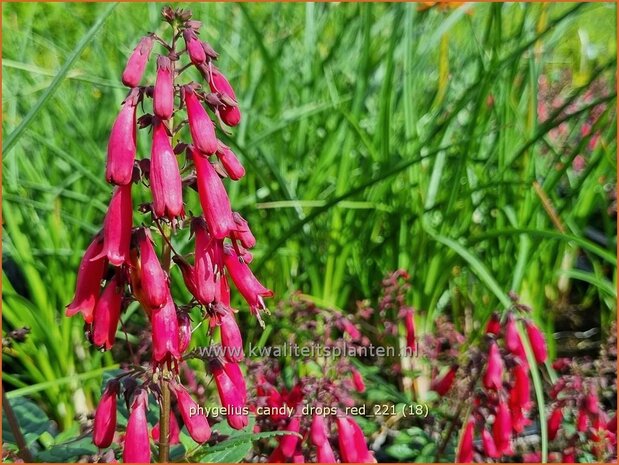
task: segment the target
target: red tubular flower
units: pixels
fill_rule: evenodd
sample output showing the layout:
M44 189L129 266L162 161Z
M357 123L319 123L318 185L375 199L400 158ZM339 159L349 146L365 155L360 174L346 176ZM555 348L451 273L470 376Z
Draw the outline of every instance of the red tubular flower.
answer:
M562 410L560 406L557 406L552 412L547 421L548 437L549 440L554 440L558 433L560 427L563 420L563 415Z
M125 185L131 183L133 174L133 170L136 151L136 111L139 100L139 91L134 88L123 102L119 113L112 127L107 149L106 172L106 180L110 183L120 185Z
M201 43L193 29L188 28L183 31L183 36L190 59L193 64L197 66L205 62L207 58L205 51Z
M117 397L120 385L118 381L114 379L108 382L95 412L94 418L93 437L93 443L100 448L106 448L111 445L115 432L117 416Z
M505 329L505 340L506 346L509 352L513 354L518 355L521 344L522 344L520 338L515 320L513 316L510 311L507 317L507 321Z
M236 103L237 100L233 88L223 74L213 66L209 78L209 85L212 92L221 94L231 104L225 104L219 108L220 117L225 124L229 126L235 126L239 124L241 116L240 112Z
M107 263L105 257L93 258L101 255L103 241L101 235L97 234L85 252L80 264L77 275L76 288L74 299L66 308L66 316L72 316L81 311L85 323L92 323L94 309L99 296L101 284Z
M369 450L367 446L366 440L362 430L358 424L354 419L349 417L348 420L352 427L354 432L354 437L355 447L357 451L358 457L361 463L377 463L373 455Z
M490 344L487 366L483 379L483 383L486 389L493 389L499 391L502 387L502 378L504 366L502 358L497 345L495 341L491 341Z
M198 405L191 397L187 390L181 385L174 381L170 383L171 390L177 400L180 412L184 423L190 435L195 442L202 443L207 442L211 435L211 429L207 419L204 414L199 413Z
M248 248L254 248L256 241L250 229L247 221L237 212L233 212L233 218L236 224L237 228L234 233L234 237L240 241L243 247Z
M210 361L209 368L214 377L222 406L227 409L227 421L230 426L235 429L243 429L248 423L248 419L243 410L245 403L243 393L231 378L228 371L224 367L221 361L215 359Z
M169 293L166 303L160 309L154 309L151 314L153 356L153 360L159 364L166 362L170 362L173 360L180 360L181 356L179 348L179 328L175 305Z
M140 255L139 274L143 302L151 309L158 308L165 304L169 294L167 279L166 275L162 268L153 246L151 234L149 230L145 228L139 228L135 233L136 240Z
M545 339L543 335L539 329L530 320L525 321L525 325L527 333L531 346L533 352L537 363L544 363L547 358L547 349Z
M362 339L362 335L358 329L351 321L346 318L341 318L343 319L338 320L338 325L342 331L350 336L353 341L359 341Z
M462 433L459 443L456 461L456 463L471 463L473 460L473 447L474 425L474 421L471 417L467 423Z
M375 459L368 449L363 433L355 420L349 417L338 417L336 421L337 425L340 454L342 462L351 463L374 463Z
M359 393L361 393L365 392L366 387L362 376L360 372L354 368L352 368L352 377L355 388Z
M245 404L247 400L247 391L244 377L240 369L240 366L236 363L228 362L223 364L223 368L235 387L242 402L242 404Z
M504 401L500 399L497 409L493 426L493 436L497 451L500 455L512 455L513 453L511 444L512 424L512 420L510 410Z
M495 459L500 457L500 454L498 452L493 438L489 431L484 428L481 435L482 437L482 444L484 453L487 457Z
M92 336L93 344L98 347L102 347L106 350L110 350L114 343L121 310L123 293L119 275L118 273L108 283L98 301L94 310L94 314Z
M242 337L234 316L231 311L220 317L221 344L224 350L224 355L227 361L237 363L244 359L243 344Z
M336 463L335 455L329 441L329 431L323 416L319 415L313 415L310 430L310 439L313 445L315 445L317 449L317 463Z
M222 143L220 142L216 151L216 155L223 166L230 179L234 180L238 180L242 178L245 174L245 169L231 149Z
M174 413L170 411L169 426L169 441L168 441L170 445L175 445L180 443L180 428L176 417ZM160 421L152 428L151 435L154 441L159 441L160 437Z
M527 368L521 364L517 364L513 370L515 382L514 384L514 388L517 394L518 403L519 407L526 411L531 407L530 394L530 383Z
M486 329L486 334L489 334L497 336L499 335L501 328L500 319L499 315L495 312L491 315L491 317L487 324Z
M204 305L212 303L215 298L218 284L215 274L215 269L212 254L214 244L214 240L207 230L206 224L202 218L195 218L192 223L192 230L195 235L195 255L193 271L193 279L197 296L197 300Z
M131 412L129 416L124 442L123 455L123 462L128 463L150 463L151 457L146 411L148 402L148 397L146 391L141 390L135 396L131 408Z
M222 181L209 161L195 150L191 150L192 156L196 170L198 190L201 205L210 234L216 239L223 239L230 236L237 227L233 217L229 199Z
M187 313L183 312L179 312L177 316L178 317L179 333L179 351L181 354L185 352L189 346L191 339L192 332L191 321L190 317Z
M455 365L450 367L448 371L441 376L434 378L431 382L430 389L436 392L441 396L446 395L453 385L458 367L459 366Z
M172 219L179 216L184 217L182 190L182 182L176 157L171 146L167 131L164 125L160 120L156 119L154 124L153 137L150 166L150 183L153 199L153 209L157 217L165 217Z
M216 137L214 125L191 86L185 86L183 89L184 98L186 106L191 137L197 150L205 154L210 155L216 152L218 147L218 142Z
M153 45L153 37L149 35L142 38L132 53L123 72L122 81L125 86L131 87L135 87L139 86L141 80Z
M576 424L577 431L582 432L588 431L587 430L589 417L587 411L583 408L581 407L578 412Z
M262 285L255 277L245 262L237 256L235 252L229 248L225 250L224 259L224 263L236 287L250 306L251 312L259 317L259 311L266 308L262 297L269 297L273 296L273 292Z
M289 458L293 456L297 446L299 439L298 435L294 434L287 434L279 437L279 447L283 456ZM301 417L297 412L290 420L285 430L290 432L299 433Z
M173 74L173 69L172 64L169 58L165 56L159 56L157 60L157 73L153 96L153 108L155 115L164 120L171 118L174 110L174 97Z
M111 264L115 266L120 266L125 263L129 263L131 233L133 216L132 211L131 184L116 187L108 208L104 221L103 234L103 246L100 254L90 260L96 260L102 257L106 257Z
M404 320L406 332L406 344L408 349L413 350L415 349L415 333L414 312L412 309L407 309L404 315Z
M589 392L585 397L584 404L585 408L590 415L597 415L599 412L598 399L597 395L593 392Z

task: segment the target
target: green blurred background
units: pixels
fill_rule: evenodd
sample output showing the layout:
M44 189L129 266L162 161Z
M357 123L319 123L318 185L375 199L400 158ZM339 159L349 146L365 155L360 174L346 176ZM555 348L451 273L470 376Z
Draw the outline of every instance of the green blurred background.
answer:
M418 324L430 331L437 315L446 314L467 332L476 330L492 311L510 306L509 290L516 292L548 334L590 330L599 341L616 313L616 84L615 4L476 4L442 7L414 4L185 4L204 25L203 36L220 54L219 65L236 90L244 119L226 140L247 167L247 177L227 185L234 208L246 216L258 241L252 269L277 294L272 304L298 290L322 306L344 310L353 308L356 300L376 297L384 274L400 267L411 273L411 303L418 311ZM101 225L112 189L103 180L107 137L126 90L119 79L130 51L147 31L170 34L160 20L161 4L4 3L2 44L3 168L3 334L26 325L32 331L26 341L3 351L3 380L11 398L29 397L63 428L77 428L75 416L91 411L99 395L103 370L117 367L114 358L87 345L79 318L64 318L63 308L73 297L76 270L83 251ZM245 339L267 343L283 322L267 318L267 330L263 333L238 299ZM148 134L140 132L139 158L149 155ZM176 250L190 252L186 230L175 241ZM182 279L174 270L175 295L183 299ZM198 211L197 195L187 194L188 210ZM152 81L154 71L152 58L147 73ZM146 191L135 202L150 200ZM136 311L132 306L123 321Z

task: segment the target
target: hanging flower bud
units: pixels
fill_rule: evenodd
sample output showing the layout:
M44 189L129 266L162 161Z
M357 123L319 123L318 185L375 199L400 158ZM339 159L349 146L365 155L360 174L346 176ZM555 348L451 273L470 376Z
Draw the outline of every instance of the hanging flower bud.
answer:
M179 351L181 354L185 352L189 346L191 340L192 330L191 323L191 319L189 315L185 312L178 312L179 338Z
M164 120L171 118L174 110L174 97L173 74L173 67L169 58L165 56L159 56L157 60L157 73L153 96L153 108L155 115Z
M446 395L453 385L458 367L459 366L455 365L450 367L448 371L441 376L434 378L431 382L430 389L436 392L441 396Z
M366 387L362 376L360 372L354 368L352 368L352 375L353 383L357 392L361 393L365 392Z
M490 344L487 366L483 379L483 383L486 389L500 390L502 387L502 378L504 366L502 358L497 345L495 341L491 341Z
M120 266L125 263L129 263L129 255L132 224L133 218L132 209L131 188L132 184L125 185L116 187L108 208L104 221L103 234L103 246L100 254L90 260L96 260L102 257L106 257L111 264L115 266Z
M223 166L230 179L234 180L238 180L242 178L245 174L245 169L231 149L222 143L220 142L216 151L216 155Z
M297 434L287 434L279 437L279 447L283 456L289 458L293 456L296 449L299 438ZM290 432L299 433L301 418L298 411L290 420L286 426L285 430Z
M120 385L118 381L114 379L108 382L95 412L94 418L93 437L93 443L100 448L106 448L110 446L112 442L115 433L117 416L117 397Z
M192 140L196 149L205 154L210 155L216 152L218 147L218 142L216 137L214 125L191 86L185 86L183 89L184 98L186 106L189 125Z
M120 185L125 185L131 183L133 175L134 162L136 153L136 110L140 99L138 90L134 88L123 102L119 113L112 127L108 143L106 167L106 180L110 183Z
M216 280L213 258L211 254L214 240L207 230L207 226L205 222L202 218L195 218L192 222L192 231L195 235L195 258L193 280L194 280L198 301L204 305L212 303L215 297L218 284Z
M149 230L145 228L138 228L135 233L136 240L140 255L139 277L141 286L142 300L149 308L153 309L160 308L167 300L169 292L166 274L163 270L153 246L151 234Z
M233 218L236 224L236 229L234 235L235 238L239 240L244 248L251 248L255 246L256 241L250 229L247 221L237 212L233 212Z
M515 381L514 386L516 393L519 407L527 411L531 406L530 393L530 385L528 373L527 368L522 364L518 364L514 367L513 372Z
M150 167L150 183L153 199L153 209L157 217L165 217L172 219L179 216L184 217L182 190L182 181L177 160L170 143L166 128L160 120L156 119L154 125Z
M110 350L114 343L121 310L123 293L119 277L120 275L116 274L113 279L109 281L97 303L94 312L92 336L93 344L98 347L102 347L106 350Z
M589 417L587 412L582 406L578 411L576 425L577 431L582 432L588 431L587 430Z
M543 335L539 329L530 320L525 321L525 325L527 333L531 346L533 352L537 363L544 363L547 358L547 352L546 343Z
M474 425L474 421L471 417L465 426L460 439L457 454L456 463L471 463L473 460L473 447Z
M148 398L146 391L140 390L134 397L129 417L124 441L123 456L123 462L128 463L150 463L151 459L151 454L146 413Z
M557 406L552 412L548 418L547 423L548 435L548 439L552 441L556 438L558 432L560 427L563 420L563 415L562 410L560 406Z
M236 388L240 399L243 405L247 400L247 391L244 377L241 371L238 363L228 362L223 364L223 367L227 375L230 379Z
M123 84L128 87L135 87L139 86L141 80L153 45L153 37L149 35L142 38L132 53L123 72L122 79Z
M188 28L183 31L183 36L190 59L193 64L197 66L205 62L207 58L205 51L194 30Z
M243 408L245 403L242 397L242 392L239 391L239 387L233 382L221 361L215 359L210 361L209 366L210 370L214 377L222 406L227 410L227 422L232 428L240 430L247 426L248 422L247 415L244 415Z
M226 360L237 363L241 361L244 357L242 336L233 314L230 311L220 318L220 327L222 347L223 347Z
M409 350L415 350L415 332L414 313L413 309L407 309L404 315L404 319L406 334L406 345Z
M321 445L317 447L317 463L337 463L336 460L335 455L331 446L329 442L326 442Z
M180 444L180 428L176 417L174 413L170 411L169 420L169 444L172 445ZM153 440L158 442L160 438L160 421L152 428L151 435Z
M335 456L329 441L329 430L326 424L325 419L322 415L313 415L310 430L310 439L313 445L315 445L317 449L317 463L336 463Z
M209 232L216 239L222 239L230 236L231 232L236 229L236 224L233 217L229 199L221 179L209 161L196 152L195 149L191 151L196 171L198 190L200 201Z
M230 84L223 74L213 66L210 73L209 84L212 92L220 94L230 101L230 105L223 105L219 110L222 121L229 126L235 126L239 124L241 116L240 112L236 103L237 101L235 93Z
M598 398L596 394L591 390L585 397L584 405L587 412L591 415L597 415L599 412Z
M179 409L184 423L190 435L195 442L202 443L207 442L211 435L211 429L207 419L204 414L200 413L200 409L197 403L193 400L188 392L183 386L173 380L170 384L171 390L177 400Z
M175 305L169 293L166 303L160 309L154 309L151 314L152 334L153 360L157 363L171 362L173 360L180 360L181 356L179 349L179 328Z
M92 323L94 309L99 296L101 284L107 263L105 257L93 258L101 255L103 243L102 236L97 234L85 252L80 264L77 275L76 288L74 299L66 308L66 316L72 316L81 311L85 323Z
M511 444L512 424L512 420L509 408L503 400L499 400L499 402L495 416L495 420L493 426L493 436L497 451L500 455L512 455L513 453Z
M262 285L255 277L245 262L237 256L235 252L229 248L225 250L224 259L224 263L235 285L249 305L252 313L259 316L259 311L266 308L262 297L269 297L273 296L273 292Z
M487 324L486 329L486 334L498 336L501 330L500 319L499 315L495 312L493 312Z
M490 458L495 459L500 457L500 454L498 452L493 438L489 431L484 428L482 430L482 444L485 455Z
M505 339L506 347L510 353L517 355L521 344L520 335L519 335L515 320L512 313L510 312L507 317L507 320L505 330Z

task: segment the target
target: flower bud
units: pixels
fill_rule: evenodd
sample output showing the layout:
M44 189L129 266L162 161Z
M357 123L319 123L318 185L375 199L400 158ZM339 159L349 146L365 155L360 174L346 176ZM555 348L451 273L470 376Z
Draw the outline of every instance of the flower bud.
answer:
M322 445L329 440L329 434L325 419L322 415L314 414L312 418L310 429L310 438L312 443L317 446L321 446Z
M243 429L248 423L247 415L244 415L243 408L245 404L243 397L243 393L230 377L228 371L224 369L224 364L220 361L216 359L210 361L209 366L210 370L214 377L222 406L228 411L227 421L230 426L235 429Z
M431 382L430 389L436 392L441 396L446 395L453 385L458 367L457 365L449 367L451 368L441 376L434 378Z
M558 433L560 427L563 420L563 415L562 410L558 405L552 412L548 418L547 423L548 435L548 439L551 441L555 439Z
M355 420L349 417L338 417L336 421L337 423L338 435L340 454L343 462L352 463L375 463L376 461L368 449L365 438L361 429Z
M527 369L523 364L518 364L514 367L513 372L515 381L514 386L515 391L517 396L519 407L527 411L531 406L530 393L530 385L528 373Z
M183 32L183 36L190 59L193 64L197 66L205 62L207 58L205 51L201 43L193 29L185 29Z
M235 238L239 240L244 248L251 248L255 246L256 241L250 229L247 221L237 212L233 212L233 218L236 224L237 228L235 231Z
M174 413L170 411L169 420L169 437L168 441L170 445L180 444L180 428L176 417ZM160 438L160 421L152 428L151 435L154 441L158 442Z
M132 404L125 435L123 454L123 462L128 463L150 463L151 459L151 454L146 413L148 398L146 391L141 390L135 396Z
M352 375L353 383L357 392L362 393L365 391L366 387L362 376L360 372L354 368L352 368Z
M493 426L493 436L497 451L500 455L511 455L513 454L511 442L512 428L512 420L509 408L503 400L499 400L499 402L495 416L495 420Z
M414 317L414 313L413 309L408 308L404 315L404 321L406 333L406 345L409 350L415 350L415 341L416 335Z
M157 363L169 362L173 360L180 360L181 356L179 349L179 328L175 305L169 293L167 301L161 308L153 310L151 314L153 359Z
M109 281L97 303L94 310L93 329L92 333L93 337L93 344L98 347L102 347L106 350L110 350L114 343L121 310L123 293L118 273L113 278Z
M207 419L204 414L200 413L198 405L183 386L175 382L171 382L170 385L172 392L176 398L183 421L190 435L195 442L202 443L207 442L211 435L211 429Z
M218 147L218 144L213 123L200 102L192 87L186 85L183 90L191 136L195 147L199 151L208 155L215 153Z
M174 110L174 97L173 74L173 69L172 64L169 58L165 56L159 56L157 60L157 73L153 96L153 110L156 116L164 120L171 118Z
M100 256L103 244L103 240L101 235L97 234L85 252L80 264L77 275L76 288L74 299L66 308L66 316L72 316L81 311L85 323L92 323L94 309L99 296L101 285L101 281L105 272L107 263L105 258ZM93 258L99 256L100 258Z
M242 178L245 174L245 169L231 149L225 145L221 143L219 143L216 155L223 166L230 179L234 180L238 180Z
M153 37L149 35L142 38L132 53L123 72L122 81L125 86L131 87L135 87L139 86L141 80L153 45Z
M179 333L179 351L181 354L185 352L190 345L192 333L191 320L190 316L185 312L179 312L177 316L178 317Z
M465 426L460 439L457 454L456 463L471 463L473 460L473 447L474 425L474 421L471 417Z
M209 161L194 150L191 151L196 171L199 196L204 215L210 234L216 239L223 239L230 236L231 232L237 227L233 217L229 199L222 181Z
M123 103L120 111L112 127L108 143L107 151L106 170L106 180L110 183L120 185L125 185L131 183L133 175L134 162L136 153L136 110L139 99L139 92L134 88L130 94Z
M495 312L493 312L487 324L486 329L486 334L498 336L500 332L501 328L500 323L500 319L499 315Z
M115 432L117 416L117 397L120 385L118 381L114 379L108 382L95 412L94 418L93 437L93 441L96 446L100 448L106 448L111 445Z
M537 363L544 363L547 358L547 352L546 343L543 335L537 326L536 326L529 320L525 321L525 325L527 333L531 346L533 352Z
M506 347L510 353L517 355L520 347L522 343L521 342L515 320L511 312L507 315L507 321L505 329L505 339Z
M150 183L153 199L153 209L157 217L166 217L170 219L180 216L184 216L182 189L182 181L176 157L170 144L170 141L165 127L160 120L156 119L154 126L150 168Z
M495 341L491 341L490 344L487 366L483 379L483 383L486 389L500 390L502 387L502 378L504 366L502 358L497 345Z
M230 311L220 318L221 343L224 350L224 355L227 361L238 363L244 358L242 337L234 316Z
M493 438L489 431L484 428L482 430L482 444L485 455L489 458L495 459L500 457L500 454L498 452Z
M165 273L162 268L153 246L150 231L144 228L139 228L135 233L138 248L140 255L140 260L139 277L141 286L142 300L149 308L160 308L167 300L169 293L167 278Z
M129 263L130 253L129 255L133 216L132 207L131 188L132 184L129 184L116 187L111 200L104 220L103 233L103 246L100 254L90 260L96 260L102 257L106 257L111 264L115 266L121 266L122 264Z
M279 437L279 447L283 456L289 458L293 456L296 449L299 438L296 434L287 434ZM290 419L287 426L286 426L285 430L290 432L299 433L300 426L300 422L301 418L298 412Z
M223 74L213 66L209 78L209 85L212 92L221 94L231 100L232 105L222 105L219 109L220 117L225 124L229 126L235 126L239 124L241 115L237 105L236 107L236 96L230 84Z
M211 253L214 240L207 230L206 222L201 218L195 218L192 223L192 230L195 235L195 250L194 275L193 275L198 301L204 305L212 303L215 297L218 284L216 280L215 271L213 260Z

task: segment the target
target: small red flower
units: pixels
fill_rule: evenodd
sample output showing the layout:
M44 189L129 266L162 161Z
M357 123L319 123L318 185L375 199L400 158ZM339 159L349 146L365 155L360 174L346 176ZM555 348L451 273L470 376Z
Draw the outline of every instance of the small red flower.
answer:
M132 207L131 188L132 184L129 184L116 187L108 208L104 221L103 232L103 246L100 254L90 260L95 260L105 256L111 264L115 266L120 266L129 262L130 256L130 245L132 224L133 218Z
M494 439L488 430L484 428L482 431L482 444L484 452L487 457L495 459L500 457L495 444Z
M188 28L183 31L183 36L190 59L195 66L199 65L205 62L207 58L205 51L194 30L190 28Z
M436 392L441 396L446 395L453 385L458 367L457 365L449 367L451 368L441 376L434 378L431 382L430 389Z
M251 231L248 223L238 212L233 212L233 218L235 222L237 227L234 233L234 237L240 241L243 247L248 248L252 248L255 246L256 240Z
M93 344L108 351L113 346L120 317L123 293L119 274L118 273L109 281L96 305L94 312L92 335Z
M548 418L547 422L548 436L548 440L554 440L558 433L560 427L563 420L563 415L561 407L557 406L552 412Z
M494 424L493 425L493 436L495 444L496 444L497 452L502 455L512 455L513 453L511 442L512 428L512 420L510 411L506 403L502 400L500 400L496 411Z
M226 314L220 317L220 327L222 347L223 347L226 360L236 363L240 362L244 358L242 337L234 316L232 312L227 312Z
M174 110L174 97L173 74L173 69L172 64L169 58L165 56L159 56L157 60L157 72L153 95L153 108L155 115L164 120L171 118Z
M242 178L245 174L245 169L231 149L222 143L220 142L217 150L216 155L224 168L230 179L234 180L238 180Z
M210 73L209 84L212 92L221 94L229 103L222 105L219 109L220 117L225 124L229 126L235 126L239 124L241 117L240 112L236 103L237 100L233 88L223 74L213 66Z
M489 350L487 366L483 379L483 383L486 389L500 390L502 387L502 378L504 367L503 361L497 345L495 341L491 341Z
M537 363L544 363L547 358L547 349L545 339L542 333L537 326L534 325L530 320L525 321L525 325L527 333L531 346L533 352Z
M150 316L152 328L153 360L158 364L166 362L170 363L174 360L180 360L181 356L179 348L179 328L175 305L169 293L166 303L160 309L153 309Z
M122 79L123 84L129 87L135 87L139 86L141 80L152 49L154 38L150 35L149 35L142 38L132 53L123 72Z
M218 142L216 137L214 125L198 98L196 94L191 86L185 86L183 89L184 98L186 106L191 138L196 149L204 154L210 155L216 152L218 147Z
M118 381L114 379L108 382L95 412L94 418L93 437L93 441L96 446L100 448L106 448L111 445L115 432L117 416L117 397L120 385Z
M229 376L231 372L230 368L226 369L224 365L221 361L215 359L210 362L209 366L210 370L214 377L222 406L227 409L227 421L230 426L235 429L242 429L248 425L248 419L243 410L245 403L244 394L238 383L238 379L234 380Z
M176 416L170 411L169 422L169 441L168 441L170 445L175 445L180 443L180 428ZM155 441L159 441L160 437L160 422L158 422L153 428L151 432L152 439Z
M169 291L167 277L162 268L153 246L151 234L149 230L145 228L140 228L135 231L135 236L140 255L139 266L139 276L141 287L143 303L151 309L159 308L164 305L169 295Z
M457 454L456 463L471 463L473 460L473 448L474 426L474 421L471 417L465 426L461 437L459 443Z
M153 198L153 208L154 212L157 217L166 217L170 219L184 216L182 186L182 181L176 157L171 146L167 131L164 125L159 119L155 119L153 134L153 140L151 152L150 171L150 175L149 179Z
M123 102L119 113L112 127L107 147L106 178L107 182L119 185L125 185L131 183L133 175L134 162L136 153L136 111L139 100L139 93L137 89L133 89L128 96Z
M148 397L146 391L140 390L134 397L129 417L124 441L123 456L123 462L128 463L150 463L151 459L151 454L146 413L148 401Z
M199 413L198 405L191 397L188 391L181 385L174 381L170 383L171 390L177 400L179 409L184 423L190 435L195 442L202 443L207 442L211 435L211 429L207 419L203 414Z

